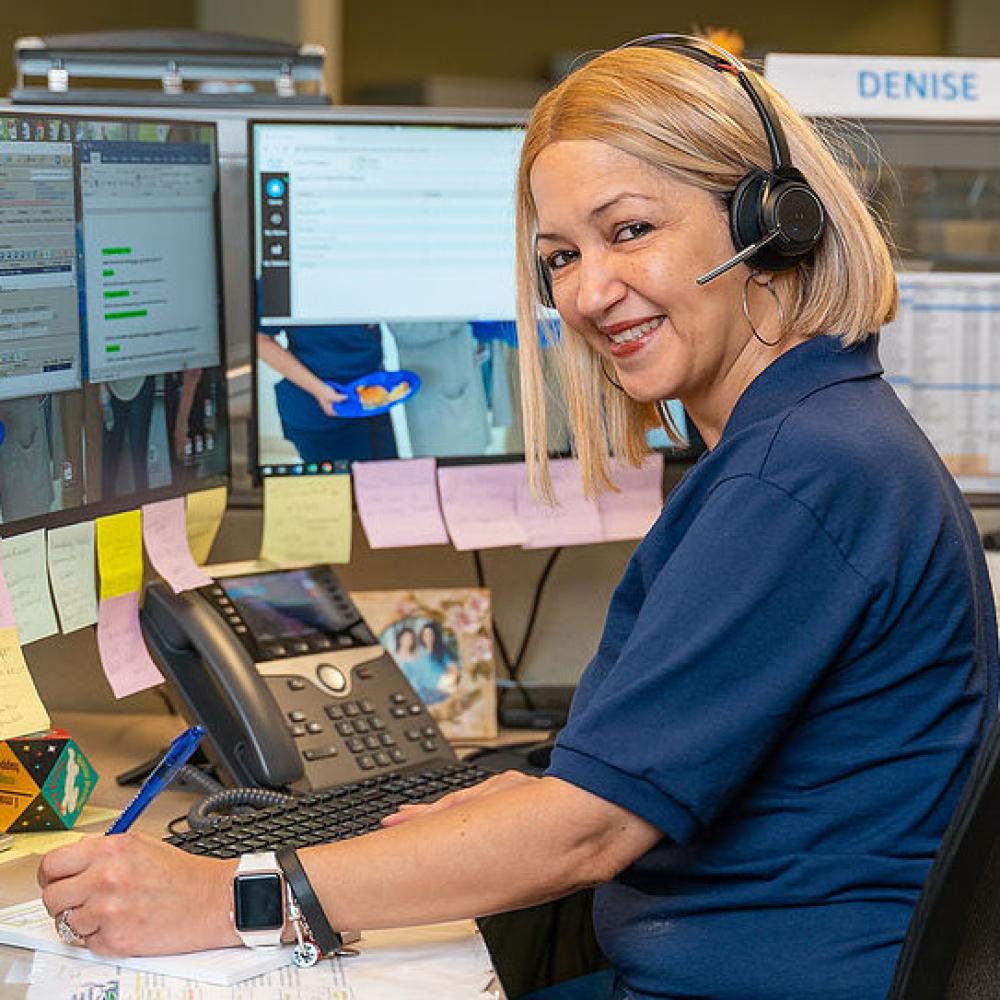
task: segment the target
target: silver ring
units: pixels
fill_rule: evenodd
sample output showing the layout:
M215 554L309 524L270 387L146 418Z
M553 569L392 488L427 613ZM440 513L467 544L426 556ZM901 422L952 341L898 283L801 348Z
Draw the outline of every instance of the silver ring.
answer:
M69 916L72 912L72 907L59 912L55 920L55 924L56 930L61 941L68 945L77 945L85 942L85 937L77 932L69 923Z

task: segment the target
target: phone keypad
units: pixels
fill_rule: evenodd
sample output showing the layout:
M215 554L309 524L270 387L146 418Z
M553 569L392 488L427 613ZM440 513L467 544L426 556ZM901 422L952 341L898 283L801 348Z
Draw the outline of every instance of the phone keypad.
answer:
M271 681L281 692L289 727L299 744L303 760L313 762L335 759L338 778L344 768L357 775L391 769L451 753L435 724L428 718L425 707L410 689L397 686L398 682L390 673L386 678L392 686L378 684L378 671L367 664L353 668L351 684L345 683L344 688L353 694L349 697L331 697L328 685L309 681L304 677L272 676ZM346 674L347 668L323 664ZM317 701L317 694L325 689L326 699ZM334 742L328 742L332 732Z

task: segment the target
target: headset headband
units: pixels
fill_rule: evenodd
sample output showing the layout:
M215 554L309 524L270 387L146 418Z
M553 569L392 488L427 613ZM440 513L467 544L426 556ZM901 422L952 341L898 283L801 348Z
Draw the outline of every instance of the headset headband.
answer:
M693 59L719 72L734 74L753 104L762 123L770 153L773 173L780 174L792 165L787 141L779 119L767 95L757 87L752 78L750 69L737 58L723 48L708 40L688 35L664 33L642 36L624 43L618 48L645 47L677 52Z

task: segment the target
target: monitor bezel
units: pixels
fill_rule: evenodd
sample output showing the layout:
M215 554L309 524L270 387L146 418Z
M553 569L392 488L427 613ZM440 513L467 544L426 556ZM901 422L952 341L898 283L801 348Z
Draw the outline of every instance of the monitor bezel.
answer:
M4 111L4 117L35 120L86 121L209 127L214 137L213 167L215 182L213 201L219 348L219 369L222 375L223 391L220 395L221 416L226 427L225 472L209 477L192 489L189 483L157 487L123 497L93 501L80 506L47 512L11 521L0 521L0 538L13 537L42 528L51 529L141 508L144 504L183 497L190 493L222 486L229 488L232 481L232 429L229 418L225 315L223 297L221 218L221 189L218 124L207 119L177 118L166 115L123 115L96 113L61 113L51 110L35 112L28 106L11 105ZM73 138L74 158L74 184L78 183L78 169L76 142ZM82 216L74 224L82 225Z
M256 211L256 153L255 130L259 127L279 126L283 127L364 125L393 125L402 124L483 128L507 127L524 128L529 112L520 110L409 108L345 108L325 117L278 118L271 116L250 116L246 122L247 213L250 313L251 323L251 424L247 438L248 471L255 487L260 487L265 478L259 458L259 420L257 335L258 317L256 287L257 252ZM652 448L651 453L662 454L667 464L692 465L705 450L704 441L688 415L688 448ZM525 462L525 453L433 457L438 466L465 466ZM337 459L332 474L349 472L351 461ZM554 459L572 457L570 451L552 451L549 457Z

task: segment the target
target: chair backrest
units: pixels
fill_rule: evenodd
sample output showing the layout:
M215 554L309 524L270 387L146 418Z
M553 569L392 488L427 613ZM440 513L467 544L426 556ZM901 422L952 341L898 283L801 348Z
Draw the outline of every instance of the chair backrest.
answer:
M1000 718L996 719L979 753L955 812L949 824L910 923L897 964L887 1000L996 1000L1000 995Z

